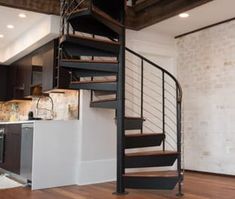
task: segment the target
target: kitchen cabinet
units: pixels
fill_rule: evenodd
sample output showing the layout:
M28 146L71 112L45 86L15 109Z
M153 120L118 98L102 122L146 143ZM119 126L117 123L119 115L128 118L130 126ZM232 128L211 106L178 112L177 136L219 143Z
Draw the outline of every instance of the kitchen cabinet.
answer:
M0 81L1 79L0 88L0 101L6 101L7 99L7 88L8 72L8 66L0 66Z
M18 60L9 66L6 67L0 66L0 101L15 100L30 100L32 96L40 94L43 92L49 92L56 89L67 89L69 86L71 77L68 71L58 66L58 39L56 39L38 49L26 56Z
M58 41L59 40L55 39L37 50L32 54L33 66L34 67L36 66L36 68L41 67L41 80L40 84L39 81L37 84L41 86L42 90L42 92L46 92L51 91L55 89L64 89L68 88L70 81L70 75L68 71L67 70L59 69L58 66L58 59L57 61L58 55ZM33 81L35 74L39 74L37 73L39 72L37 69L36 73L34 69L32 71L32 78L31 78ZM32 86L33 85L36 84L32 81Z
M21 124L10 124L6 125L2 125L1 124L0 129L4 129L4 135L5 139L4 142L4 150L3 161L4 162L0 163L0 167L8 171L12 172L16 174L20 174L20 163L21 139Z
M25 97L30 95L30 84L31 78L30 74L31 74L30 58L28 57L26 57L21 60L16 62L13 64L9 66L9 71L7 85L8 91L7 98L10 100L23 100L27 99Z
M42 84L42 91L45 92L50 91L56 89L65 89L69 87L70 79L70 75L68 71L62 68L59 68L58 63L58 40L56 39L49 43L45 46L43 48L43 65Z

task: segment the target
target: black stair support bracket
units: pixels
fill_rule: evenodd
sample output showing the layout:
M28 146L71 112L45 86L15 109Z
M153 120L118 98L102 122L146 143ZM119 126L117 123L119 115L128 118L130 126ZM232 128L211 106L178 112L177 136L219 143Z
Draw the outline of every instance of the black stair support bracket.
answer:
M149 147L156 146L160 146L162 143L165 137L165 135L163 134L158 134L154 133L156 134L142 134L126 135L125 138L125 147L126 149L137 148Z
M128 168L134 168L153 167L160 167L169 166L173 166L173 165L178 157L178 154L176 153L168 153L170 154L166 154L146 155L142 154L144 155L131 156L127 154L125 158L125 167Z
M125 184L126 188L142 189L146 189L165 190L173 190L178 182L178 177L147 177L143 176L137 177L129 176L125 176Z
M117 83L115 82L98 83L91 83L93 82L87 83L81 83L77 82L79 83L73 83L70 85L70 89L77 90L93 90L98 91L96 90L103 91L116 91L117 89Z

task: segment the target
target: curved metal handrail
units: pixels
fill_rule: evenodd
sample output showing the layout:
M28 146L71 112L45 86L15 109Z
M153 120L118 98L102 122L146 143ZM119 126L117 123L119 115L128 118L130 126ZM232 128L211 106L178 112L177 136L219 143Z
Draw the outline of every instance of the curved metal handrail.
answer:
M182 88L180 84L176 78L169 72L160 66L151 61L145 57L130 49L126 47L126 50L132 54L133 54L146 62L157 68L172 78L176 84L177 87L179 91L178 99L177 100L179 104L182 100L183 92L182 93Z

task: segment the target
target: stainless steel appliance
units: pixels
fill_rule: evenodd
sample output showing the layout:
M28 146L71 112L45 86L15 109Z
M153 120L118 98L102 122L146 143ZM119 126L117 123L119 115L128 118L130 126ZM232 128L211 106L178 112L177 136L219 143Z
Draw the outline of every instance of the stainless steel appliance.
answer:
M0 128L0 163L3 163L4 161L4 150L5 146L4 148L5 140L5 129L4 128Z
M31 123L32 124L22 124L22 128L21 147L21 161L20 176L21 176L29 181L32 181L32 169L33 143L33 126L35 126Z

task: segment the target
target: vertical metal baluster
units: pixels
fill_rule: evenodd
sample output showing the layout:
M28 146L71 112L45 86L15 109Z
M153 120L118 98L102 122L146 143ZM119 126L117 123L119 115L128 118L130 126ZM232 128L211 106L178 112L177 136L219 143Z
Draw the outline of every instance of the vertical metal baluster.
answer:
M179 182L178 183L178 196L182 196L183 195L182 190L182 178L181 157L181 99L179 99L179 89L177 83L176 85L176 105L177 103L176 109L177 117L176 115L177 123L177 147L178 157L177 166Z
M64 10L64 0L60 0L60 36L64 35L64 16L63 18Z
M93 100L93 94L94 94L93 90L91 90L91 103ZM95 80L94 79L93 75L91 78L91 81ZM93 40L95 37L94 33L92 36ZM94 56L92 56L91 60L94 60Z
M145 60L141 59L141 118L143 118L143 106L144 104L143 99L144 95L143 91L144 87L144 61ZM143 134L143 126L142 124L141 130L141 134Z
M162 128L163 134L165 135L165 75L164 71L162 71ZM165 138L166 140L165 136L164 135L164 137L163 144L163 150L164 152L166 148L165 143Z

